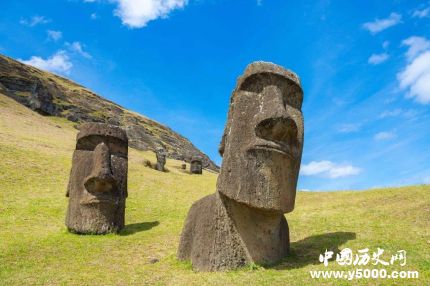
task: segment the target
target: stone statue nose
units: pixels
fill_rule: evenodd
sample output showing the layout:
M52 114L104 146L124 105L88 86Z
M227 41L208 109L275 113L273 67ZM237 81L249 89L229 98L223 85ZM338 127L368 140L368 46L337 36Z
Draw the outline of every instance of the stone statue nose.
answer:
M92 172L86 179L84 184L86 189L91 193L110 192L115 188L116 184L115 180L112 174L111 167L111 163L110 152L108 147L103 141L94 149L93 166Z
M296 124L292 118L286 117L275 117L266 119L257 124L255 131L257 136L263 139L274 142L286 144L293 144L297 141L297 137L298 129Z

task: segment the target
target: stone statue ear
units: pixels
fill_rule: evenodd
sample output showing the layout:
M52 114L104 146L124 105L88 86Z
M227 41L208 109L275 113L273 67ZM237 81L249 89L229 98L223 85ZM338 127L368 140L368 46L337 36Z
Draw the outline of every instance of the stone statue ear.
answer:
M224 133L222 137L221 141L219 145L219 149L218 150L221 157L223 157L225 147L225 143L226 133Z
M69 180L69 181L66 192L66 197L69 197L70 193L71 185L71 180Z

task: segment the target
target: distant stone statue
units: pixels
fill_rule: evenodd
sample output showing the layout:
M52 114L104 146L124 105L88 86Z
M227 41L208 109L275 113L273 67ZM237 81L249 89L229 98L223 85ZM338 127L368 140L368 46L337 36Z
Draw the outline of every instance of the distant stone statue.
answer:
M201 156L197 155L196 155L191 158L190 171L191 174L202 174L202 163L203 159Z
M157 162L155 168L156 170L164 172L165 170L165 166L164 168L166 161L166 151L162 148L157 148L156 153L155 151L156 155Z
M227 122L220 146L220 151L223 161L217 183L217 192L201 199L193 204L186 219L180 240L178 260L191 260L194 269L200 271L215 271L233 269L250 263L263 264L277 262L289 252L289 230L284 214L292 211L295 203L296 188L302 153L304 126L301 109L303 93L299 79L296 74L272 63L255 62L247 66L243 75L239 78L231 99Z
M78 134L76 148L73 154L72 167L66 196L70 198L66 218L66 226L72 232L86 234L101 234L120 231L124 226L125 204L127 193L128 151L128 139L126 133L120 127L99 123L89 123L82 125Z

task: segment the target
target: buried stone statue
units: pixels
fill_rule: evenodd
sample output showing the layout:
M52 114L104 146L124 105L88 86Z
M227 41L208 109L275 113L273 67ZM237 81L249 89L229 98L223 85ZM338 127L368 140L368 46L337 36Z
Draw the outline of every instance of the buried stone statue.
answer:
M70 198L66 218L66 226L72 232L78 233L101 234L120 231L124 226L125 202L127 195L128 149L128 141L126 133L120 127L99 123L87 123L82 126L77 136L76 148L73 154L72 167L66 196Z
M215 271L233 269L251 263L263 264L274 263L286 255L289 250L289 229L284 214L292 211L295 203L296 188L302 152L304 128L301 108L303 93L299 79L294 73L274 64L263 62L254 62L247 67L244 73L239 79L231 98L227 122L220 146L220 153L223 158L222 166L217 183L217 192L201 199L193 204L187 216L180 240L178 255L179 260L191 260L194 269L201 271Z
M203 162L202 164L203 159L201 156L197 155L196 155L191 158L190 167L190 173L193 174L202 174L202 168Z
M165 171L166 157L166 153L165 149L161 148L157 148L155 154L156 152L156 156L157 162L155 168L157 170L163 172Z

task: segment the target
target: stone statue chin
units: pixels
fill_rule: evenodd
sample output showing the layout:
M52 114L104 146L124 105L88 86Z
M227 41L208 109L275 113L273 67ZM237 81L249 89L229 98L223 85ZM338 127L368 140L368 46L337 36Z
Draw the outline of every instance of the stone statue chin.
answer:
M125 132L118 127L110 125L97 123L89 123L82 125L78 134L76 148L73 154L72 167L68 186L67 195L69 202L66 218L66 226L72 232L86 234L102 234L112 232L117 232L124 227L125 203L127 192L128 150L128 140Z
M244 73L239 79L231 98L227 122L220 146L220 154L224 157L217 183L217 192L194 203L189 212L182 233L178 253L179 260L191 260L194 270L211 271L233 269L251 263L263 264L276 262L289 252L289 228L283 213L291 212L294 208L297 182L303 146L304 126L301 108L303 93L300 82L296 74L272 63L255 62L247 66Z

